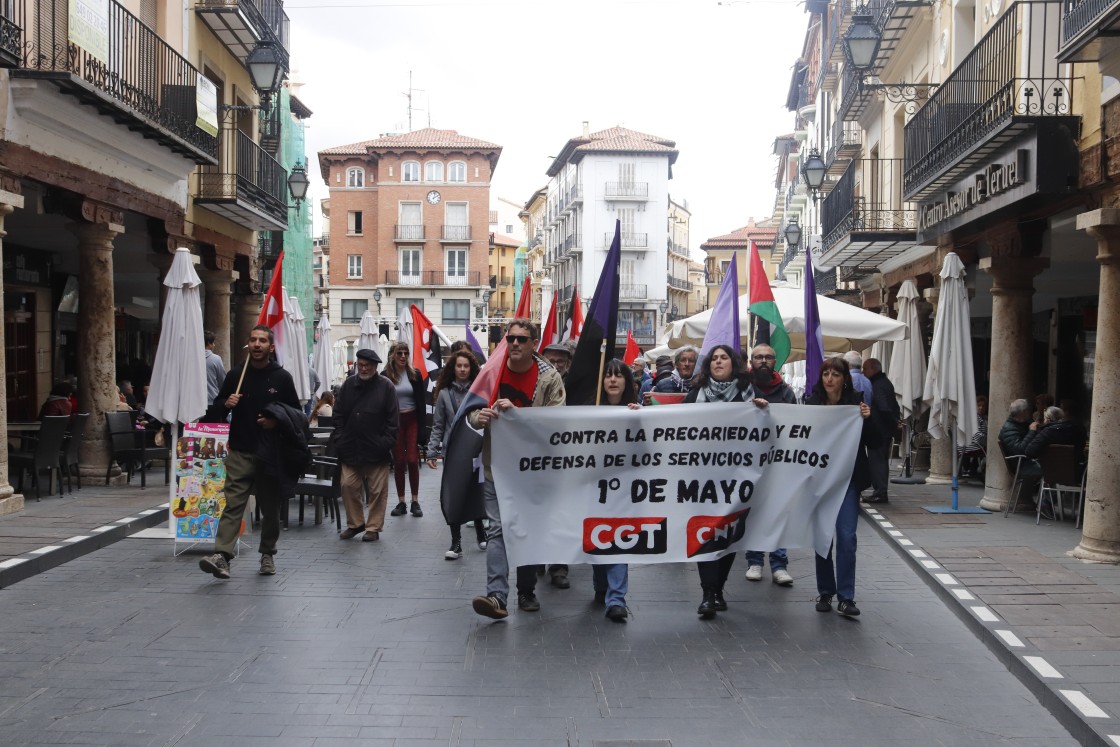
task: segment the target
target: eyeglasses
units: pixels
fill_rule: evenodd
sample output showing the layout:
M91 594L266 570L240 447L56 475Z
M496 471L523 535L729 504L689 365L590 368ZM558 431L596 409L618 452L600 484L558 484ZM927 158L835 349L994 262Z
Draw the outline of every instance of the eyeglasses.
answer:
M752 360L765 361L775 361L776 357L773 355L752 355Z
M526 335L507 335L505 338L508 344L526 344L530 341L530 337Z
M394 353L397 355L401 355L406 356L410 355L408 350L399 350Z

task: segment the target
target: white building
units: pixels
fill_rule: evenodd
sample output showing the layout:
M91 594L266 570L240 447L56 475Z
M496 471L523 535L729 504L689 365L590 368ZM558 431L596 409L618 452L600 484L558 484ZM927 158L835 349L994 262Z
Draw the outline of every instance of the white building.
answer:
M585 121L583 134L567 142L548 170L547 202L544 222L545 272L551 275L561 305L571 300L574 286L585 303L591 300L613 237L616 219L621 221L621 263L619 325L620 341L629 328L640 346L653 346L657 329L666 321L661 307L668 299L666 275L670 239L667 220L671 169L678 156L674 141L618 127L591 133Z

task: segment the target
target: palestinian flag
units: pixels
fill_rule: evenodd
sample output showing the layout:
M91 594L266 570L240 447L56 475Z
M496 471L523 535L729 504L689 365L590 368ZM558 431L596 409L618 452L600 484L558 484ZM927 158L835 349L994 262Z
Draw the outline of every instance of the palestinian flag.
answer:
M775 351L774 371L780 369L790 355L790 339L785 327L767 278L755 243L750 241L749 299L749 312L771 324L770 345Z

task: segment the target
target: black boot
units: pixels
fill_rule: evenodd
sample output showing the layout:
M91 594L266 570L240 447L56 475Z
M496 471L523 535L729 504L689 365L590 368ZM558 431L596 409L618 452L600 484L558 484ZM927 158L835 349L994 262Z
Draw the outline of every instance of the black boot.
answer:
M702 601L698 607L697 612L701 619L708 620L715 618L717 611L715 596L715 592L705 589L703 593Z
M728 607L723 595L723 590L721 589L713 592L713 601L714 607L717 612L723 612L727 611Z

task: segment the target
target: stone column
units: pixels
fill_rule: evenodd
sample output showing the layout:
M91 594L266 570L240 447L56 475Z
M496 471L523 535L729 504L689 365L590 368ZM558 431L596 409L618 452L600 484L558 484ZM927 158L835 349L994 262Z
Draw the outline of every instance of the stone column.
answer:
M229 363L230 370L243 365L246 353L245 349L252 329L257 323L263 298L261 293L251 290L236 294L234 300L235 318L233 328L233 338L230 350L231 356Z
M166 306L168 287L162 283L169 271L174 259L174 255L164 252L159 253L150 254L148 258L149 263L157 269L158 309L158 315L161 320Z
M987 452L989 466L985 478L985 494L979 505L991 511L1003 511L1011 497L1012 478L1003 467L998 435L1011 402L1016 398L1030 397L1032 361L1032 316L1033 278L1049 266L1049 260L1044 258L1015 256L994 256L980 260L980 268L992 277L992 331L991 362L989 374L989 411Z
M930 469L926 480L927 484L951 484L953 462L952 443L951 439L948 435L939 439L930 439ZM939 301L940 285L935 287L924 289L922 295L932 308L932 313L936 316L936 309Z
M231 368L231 341L232 337L231 318L231 306L232 284L236 279L237 273L231 270L210 270L199 268L198 273L205 286L204 301L204 328L214 333L216 338L213 351L221 357L227 370Z
M8 464L7 449L3 447L0 451L0 515L21 512L24 507L24 495L15 493L8 481ZM3 240L6 235L4 227L5 218L17 208L22 208L24 200L22 196L0 188L0 253L3 248ZM4 374L6 363L4 357L0 355L0 445L7 444L6 376ZM0 323L0 350L4 349L4 327ZM0 264L0 288L3 288L3 268Z
M1115 488L1120 482L1120 442L1117 435L1120 428L1120 331L1120 208L1103 208L1078 215L1077 226L1098 240L1098 260L1100 264L1099 297L1091 428L1082 541L1070 554L1075 557L1100 562L1120 563L1120 495Z
M105 413L116 409L119 399L115 370L115 319L114 294L113 241L124 229L123 225L112 223L91 223L79 222L68 225L71 232L78 237L80 313L78 317L78 393L79 411L90 413L81 448L81 474L96 481L103 476L110 461L111 450L107 438ZM119 475L119 468L113 467L113 475Z

